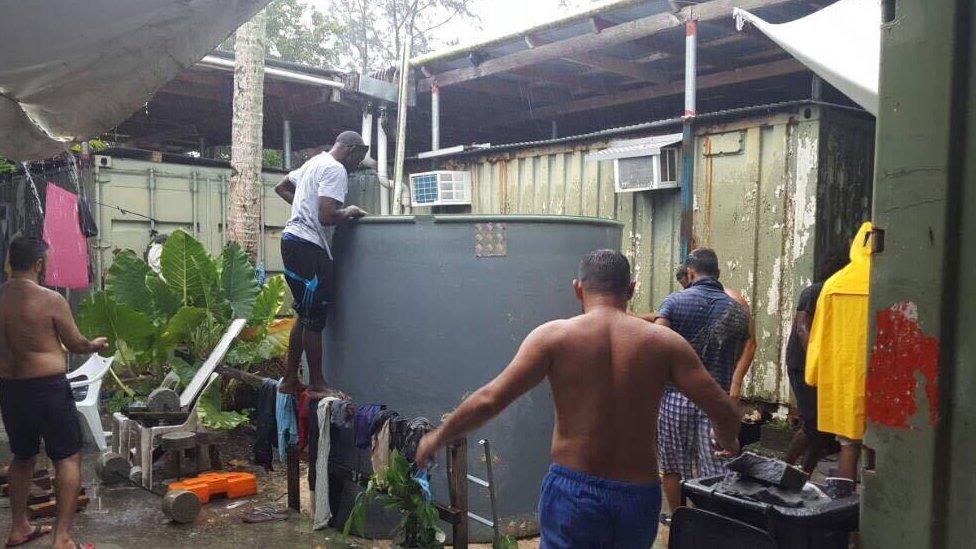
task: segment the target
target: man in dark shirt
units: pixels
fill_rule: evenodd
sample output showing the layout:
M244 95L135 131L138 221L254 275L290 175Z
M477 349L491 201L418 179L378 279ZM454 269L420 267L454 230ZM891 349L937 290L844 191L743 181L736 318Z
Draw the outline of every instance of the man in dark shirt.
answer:
M684 264L688 272L688 288L667 296L659 309L656 323L669 327L691 344L711 375L726 392L730 392L736 362L743 344L748 338L748 314L727 294L718 279L720 273L717 256L712 249L700 248L690 253ZM701 410L672 386L666 384L660 407L658 426L658 448L664 492L672 511L680 504L680 480L685 479L726 473L726 460L715 456L712 447L711 424Z
M804 289L798 298L796 310L786 350L786 365L789 382L795 398L797 411L803 424L795 434L784 460L791 464L796 464L799 460L801 468L809 473L813 470L833 436L820 432L817 428L817 389L806 384L804 378L807 347L810 331L820 293L825 281L848 263L845 254L833 252L823 258L818 267L817 282Z

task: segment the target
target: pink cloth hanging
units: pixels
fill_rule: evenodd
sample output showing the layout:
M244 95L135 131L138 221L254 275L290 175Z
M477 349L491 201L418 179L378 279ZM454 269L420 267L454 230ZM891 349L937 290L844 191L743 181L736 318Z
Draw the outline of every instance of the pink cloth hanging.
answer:
M76 195L48 182L46 186L46 203L43 227L43 239L50 246L47 256L44 284L48 286L75 289L83 289L89 286L87 243L80 229Z

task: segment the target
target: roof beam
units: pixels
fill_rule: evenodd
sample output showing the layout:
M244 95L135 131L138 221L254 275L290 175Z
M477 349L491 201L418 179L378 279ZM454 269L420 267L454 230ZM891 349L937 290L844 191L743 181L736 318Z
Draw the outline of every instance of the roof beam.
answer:
M568 60L593 68L625 76L636 80L662 84L669 81L667 75L636 63L596 52L573 55Z
M554 84L568 88L572 91L578 91L605 93L609 90L606 86L587 82L578 76L558 73L550 71L544 71L537 68L514 69L513 73L528 79L533 80L538 83L550 84Z
M517 52L494 59L488 59L475 66L456 69L437 74L421 81L421 89L427 90L433 82L442 87L555 59L590 53L594 50L617 44L629 42L680 26L686 18L702 21L725 19L731 16L732 8L737 7L748 10L789 3L795 0L711 0L707 2L684 7L677 13L668 12L656 14L607 28L598 33L591 33Z
M684 92L684 81L675 81L669 84L643 87L618 93L593 97L534 109L530 112L520 112L515 115L494 120L496 126L510 125L530 119L544 119L579 112L638 102L666 96L678 95ZM706 75L698 77L697 86L699 90L714 88L742 82L805 71L806 67L792 58L786 60Z

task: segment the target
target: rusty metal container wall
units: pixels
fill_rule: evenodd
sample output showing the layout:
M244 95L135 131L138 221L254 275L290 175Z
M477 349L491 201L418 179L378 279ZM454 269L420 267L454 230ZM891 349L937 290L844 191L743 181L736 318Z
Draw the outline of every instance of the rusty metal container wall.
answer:
M94 214L99 227L98 246L99 252L95 260L96 276L100 279L110 266L116 250L130 248L141 254L148 247L151 227L163 234L180 228L195 236L210 253L219 253L226 241L223 230L226 219L227 184L230 174L229 168L186 165L98 155L95 159L95 200L103 205L94 207ZM259 248L259 259L269 273L280 273L282 269L279 249L280 235L291 209L274 191L274 186L284 177L282 173L266 172L262 174L263 191L260 195L263 225L262 238ZM118 206L130 213L124 213L113 207ZM152 222L143 216L153 217L156 221Z
M720 278L724 285L741 293L751 305L756 324L757 348L755 360L746 379L745 394L769 402L788 402L789 390L783 360L797 295L801 289L812 281L817 207L817 185L820 121L811 109L810 118L782 115L715 126L699 132L696 145L695 226L695 245L714 248L718 254L722 271Z
M747 298L756 314L759 349L744 391L747 396L771 402L787 403L790 397L783 359L797 294L814 278L815 259L825 250L850 238L870 207L869 193L873 145L873 122L865 117L811 104L783 112L742 118L726 123L699 124L696 133L695 201L694 210L695 245L715 247L722 263L724 282ZM585 154L606 148L611 142L590 140L550 146L538 146L437 162L438 169L462 169L472 171L472 213L513 214L589 215L623 222L621 248L632 261L637 289L631 308L636 312L654 311L668 294L678 289L673 276L678 263L680 210L677 190L615 193L613 161L585 162Z
M375 216L336 231L336 298L325 334L324 370L328 381L351 395L358 403L382 403L408 417L425 416L436 424L466 396L498 374L509 362L529 331L550 320L578 315L581 308L571 289L581 255L590 250L619 247L622 225L601 219L546 216ZM499 509L503 527L513 534L532 534L537 528L535 516L541 482L549 464L553 414L548 387L543 384L520 398L502 414L469 437L469 472L484 479L484 462L477 440L486 437L491 441ZM468 494L472 511L490 517L487 493L471 484ZM434 491L442 501L448 492L442 466L432 476Z

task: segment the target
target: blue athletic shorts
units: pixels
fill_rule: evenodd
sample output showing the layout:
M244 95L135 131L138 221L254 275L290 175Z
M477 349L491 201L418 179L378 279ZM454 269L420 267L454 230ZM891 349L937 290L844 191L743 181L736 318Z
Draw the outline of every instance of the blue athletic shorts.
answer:
M604 479L552 464L543 484L539 507L541 548L620 548L647 549L651 547L656 537L661 506L661 485L640 485Z

